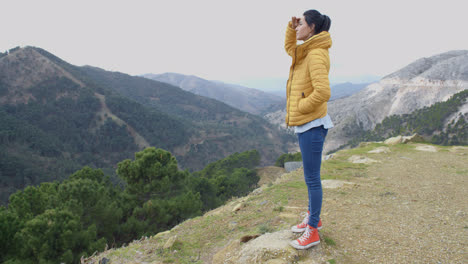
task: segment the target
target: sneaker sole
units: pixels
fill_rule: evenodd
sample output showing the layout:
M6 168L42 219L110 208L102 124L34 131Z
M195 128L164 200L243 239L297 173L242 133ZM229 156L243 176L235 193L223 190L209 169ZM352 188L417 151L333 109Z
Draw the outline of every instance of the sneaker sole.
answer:
M300 229L293 227L292 226L291 231L294 233L300 233L304 232L306 228ZM321 230L322 229L322 225L321 227L318 227L317 230Z
M301 250L307 249L317 245L321 242L320 241L314 242L304 246L300 246L300 245L294 243L292 243L296 241L292 241L291 243L290 241L290 244L293 248Z

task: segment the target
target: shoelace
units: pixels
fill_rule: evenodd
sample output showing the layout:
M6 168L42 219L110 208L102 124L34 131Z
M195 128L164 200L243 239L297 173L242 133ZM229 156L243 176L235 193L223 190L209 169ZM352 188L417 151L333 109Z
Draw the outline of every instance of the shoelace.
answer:
M303 224L307 224L309 219L309 215L308 212L302 222Z
M307 240L308 238L309 240L310 234L311 236L312 230L308 228L307 228L303 235L299 238L300 242L303 242Z

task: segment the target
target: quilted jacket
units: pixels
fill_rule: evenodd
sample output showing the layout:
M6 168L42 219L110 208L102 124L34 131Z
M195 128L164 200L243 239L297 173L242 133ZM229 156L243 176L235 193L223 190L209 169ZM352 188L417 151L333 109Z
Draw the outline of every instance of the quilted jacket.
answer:
M328 49L332 46L332 41L329 32L324 31L313 36L300 45L297 45L296 34L295 30L291 26L291 22L289 22L286 32L285 47L287 54L292 57L292 64L290 68L289 78L287 82L287 105L286 124L289 126L299 126L327 115L327 103L331 94L329 80L328 76L330 67L330 62Z

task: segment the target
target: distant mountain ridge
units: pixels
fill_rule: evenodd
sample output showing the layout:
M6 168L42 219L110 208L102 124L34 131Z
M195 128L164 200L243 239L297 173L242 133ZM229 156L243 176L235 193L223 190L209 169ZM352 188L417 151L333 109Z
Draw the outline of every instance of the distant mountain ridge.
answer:
M268 106L284 101L281 97L259 90L238 85L224 83L219 81L210 81L191 75L190 76L176 73L165 73L161 74L144 74L143 77L162 82L165 82L181 88L192 93L218 100L243 111L258 115L262 113Z
M384 77L383 79L395 79L419 81L423 79L438 80L444 81L449 80L459 80L468 81L468 65L466 57L468 56L468 50L455 50L425 58L421 58L401 69Z
M346 83L341 83L332 85L331 88L331 94L330 101L336 100L342 98L350 96L360 91L370 84L371 83L358 83L344 82Z

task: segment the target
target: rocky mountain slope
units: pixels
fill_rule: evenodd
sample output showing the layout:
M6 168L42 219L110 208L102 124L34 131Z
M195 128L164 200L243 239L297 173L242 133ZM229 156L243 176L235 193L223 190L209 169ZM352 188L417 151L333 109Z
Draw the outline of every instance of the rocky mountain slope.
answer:
M322 243L308 250L298 251L287 244L298 237L288 230L293 225L301 221L307 207L304 197L307 197L307 189L304 182L302 169L282 175L272 182L263 185L247 196L232 200L224 206L211 211L202 216L185 221L171 230L141 239L121 248L109 249L90 258L82 258L82 263L96 263L107 261L114 263L310 263L466 263L468 259L465 253L468 220L464 192L466 178L468 174L467 163L468 147L443 147L420 143L392 144L388 143L366 143L357 148L339 151L323 163L322 174L322 184L324 188L324 199L322 213L323 228L320 233Z
M463 50L459 51L452 51L426 58L422 58L395 72L382 78L379 82L370 84L359 92L348 97L328 102L329 113L335 125L329 132L324 148L326 152L334 150L345 144L360 131L372 129L386 117L395 114L399 115L410 113L416 110L450 98L455 93L468 89L468 51ZM284 122L285 110L268 113L267 119L274 124L285 127ZM453 115L457 117L459 113L463 108Z
M237 85L229 84L217 81L210 81L194 76L190 76L174 73L165 73L163 74L145 74L143 77L171 84L198 95L204 96L218 100L243 111L258 115L260 114L270 105L284 101L281 97L258 90Z
M452 51L427 58L423 58L385 77L379 82L370 85L360 92L350 97L330 102L329 113L336 126L330 132L327 141L326 150L332 150L347 142L350 134L352 135L354 130L359 129L368 130L373 128L386 117L395 114L400 115L410 113L417 109L448 99L455 93L468 89L468 51Z

